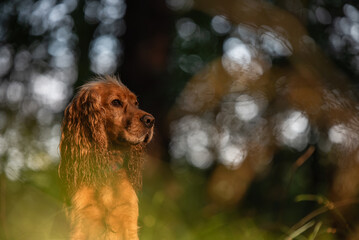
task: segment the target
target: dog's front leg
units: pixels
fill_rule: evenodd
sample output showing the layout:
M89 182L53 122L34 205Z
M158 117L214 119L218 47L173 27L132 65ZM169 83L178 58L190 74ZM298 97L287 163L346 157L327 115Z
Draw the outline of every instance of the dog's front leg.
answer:
M70 214L70 219L72 228L70 240L87 240L102 239L102 236L105 230L105 225L104 227L103 221L105 213L99 204L96 198L94 189L89 187L81 187L75 194L72 200L72 208Z
M117 191L114 197L115 204L112 208L108 213L106 220L107 225L109 230L110 235L117 236L117 239L126 240L138 240L138 227L137 223L138 219L138 199L136 193L133 188L130 182L126 179L122 179L117 185ZM109 239L115 239L114 237Z

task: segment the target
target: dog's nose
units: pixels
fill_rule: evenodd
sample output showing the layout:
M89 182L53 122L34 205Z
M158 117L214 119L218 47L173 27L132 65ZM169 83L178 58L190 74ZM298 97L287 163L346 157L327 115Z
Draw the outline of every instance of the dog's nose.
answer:
M155 119L152 115L146 114L144 115L140 118L140 119L143 124L148 128L151 128L154 124Z

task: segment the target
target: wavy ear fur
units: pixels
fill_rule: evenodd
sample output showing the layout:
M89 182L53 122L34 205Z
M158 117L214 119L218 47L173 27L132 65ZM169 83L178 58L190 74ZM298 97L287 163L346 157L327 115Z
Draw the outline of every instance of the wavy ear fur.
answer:
M95 91L92 91L89 84L82 87L80 91L66 109L64 114L64 118L62 124L62 132L60 144L61 162L60 161L59 172L60 178L65 181L71 193L81 184L85 184L92 185L106 178L106 174L108 174L109 159L107 151L108 143L103 120L104 119L105 109L101 108L100 101L100 96L95 95Z

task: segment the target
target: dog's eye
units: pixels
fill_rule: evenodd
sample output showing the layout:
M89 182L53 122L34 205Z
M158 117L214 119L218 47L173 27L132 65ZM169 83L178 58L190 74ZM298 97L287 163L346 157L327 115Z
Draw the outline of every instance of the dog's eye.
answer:
M122 107L123 106L123 102L122 102L118 99L116 99L112 101L111 104L116 107Z
M135 106L139 106L139 102L136 100L135 102Z

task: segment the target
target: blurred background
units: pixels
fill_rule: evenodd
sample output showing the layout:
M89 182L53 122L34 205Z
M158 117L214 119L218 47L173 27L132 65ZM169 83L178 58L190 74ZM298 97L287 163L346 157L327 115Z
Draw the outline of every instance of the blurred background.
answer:
M156 131L154 139L148 148L143 190L138 193L140 201L139 235L141 239L359 239L358 195L359 185L359 106L358 102L359 50L359 3L355 0L129 0L2 0L0 7L0 239L67 239L68 228L63 203L64 196L58 177L60 127L63 111L80 85L99 74L115 74L138 96L141 108L156 116Z

